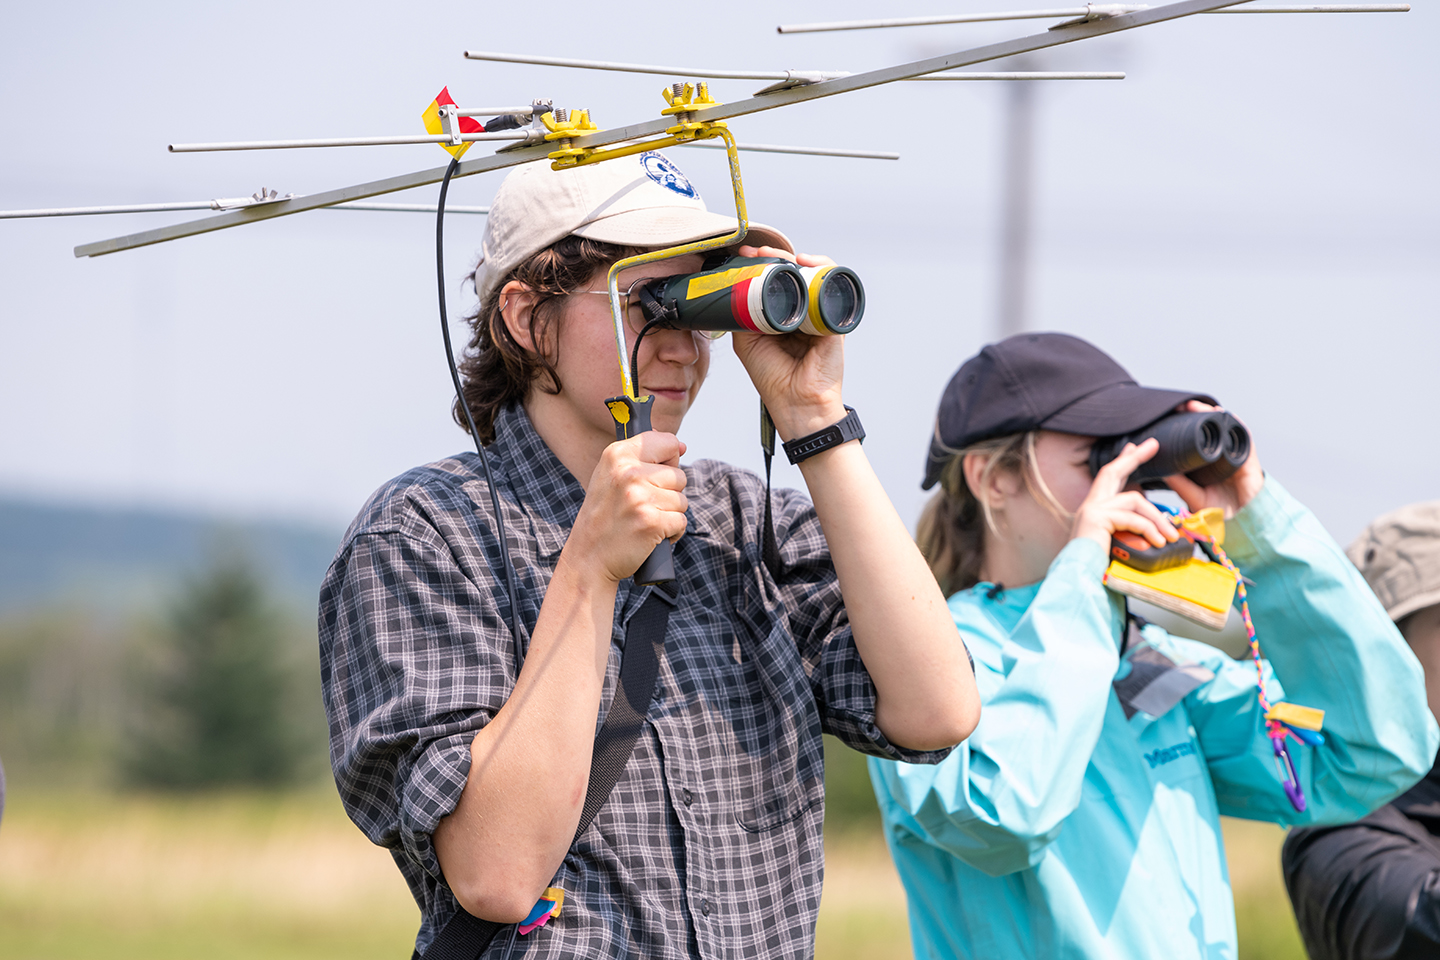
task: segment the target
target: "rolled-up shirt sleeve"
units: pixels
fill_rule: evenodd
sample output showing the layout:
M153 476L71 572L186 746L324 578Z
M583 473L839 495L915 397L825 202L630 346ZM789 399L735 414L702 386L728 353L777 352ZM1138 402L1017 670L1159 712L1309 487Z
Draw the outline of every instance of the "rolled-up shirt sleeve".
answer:
M775 529L780 560L776 583L819 709L823 730L862 753L887 759L924 764L939 763L951 750L915 751L891 743L875 722L876 690L855 644L829 548L812 502L803 494L789 489L774 492Z
M349 540L336 559L322 589L320 627L322 684L330 725L331 760L341 798L351 818L373 842L399 852L436 880L443 880L431 836L440 820L454 809L468 778L471 739L504 704L517 670L509 650L510 634L488 589L479 588L438 535L409 529L359 533Z

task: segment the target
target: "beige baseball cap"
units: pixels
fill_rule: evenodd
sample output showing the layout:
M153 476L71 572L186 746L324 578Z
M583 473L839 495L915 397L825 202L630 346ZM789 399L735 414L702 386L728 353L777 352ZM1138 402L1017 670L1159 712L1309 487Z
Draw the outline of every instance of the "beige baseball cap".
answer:
M735 217L709 212L695 187L674 162L656 150L576 168L553 171L548 160L523 164L508 175L492 200L474 278L477 295L482 304L513 268L530 256L571 234L609 243L654 248L680 244L733 232L737 224ZM781 231L751 221L744 244L774 246L793 252L793 245Z
M1393 621L1397 621L1418 610L1440 603L1440 500L1412 504L1380 516L1347 548L1347 554L1359 569Z

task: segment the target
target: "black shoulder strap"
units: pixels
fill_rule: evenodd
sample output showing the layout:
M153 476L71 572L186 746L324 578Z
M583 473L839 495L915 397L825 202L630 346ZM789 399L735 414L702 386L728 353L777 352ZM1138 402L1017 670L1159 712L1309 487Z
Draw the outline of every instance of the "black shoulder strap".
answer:
M678 590L674 581L656 586L628 623L617 693L595 742L585 801L575 835L578 841L608 798L633 753L656 684L668 621L676 593L662 592ZM476 960L499 932L509 925L477 918L461 908L436 935L423 956L423 960Z
M780 556L775 536L771 502L771 482L772 462L774 453L775 429L767 408L762 400L760 409L761 415L760 425L761 443L765 467L765 495L761 553L762 561L773 577L779 579L780 565Z

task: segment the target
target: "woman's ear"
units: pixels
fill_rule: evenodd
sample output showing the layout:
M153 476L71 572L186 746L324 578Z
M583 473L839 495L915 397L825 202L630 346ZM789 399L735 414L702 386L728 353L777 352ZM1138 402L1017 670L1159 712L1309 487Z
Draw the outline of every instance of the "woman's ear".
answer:
M522 348L532 353L541 352L535 343L531 328L531 319L532 311L538 299L536 292L529 286L517 280L510 280L500 291L500 311L502 319L513 340Z
M1003 511L1006 501L1016 493L1014 477L1002 469L987 470L991 458L988 454L972 453L965 456L961 466L966 484L971 492L982 505L988 506L991 512Z
M974 496L983 504L989 503L993 509L994 501L986 496L987 492L981 488L990 458L988 455L971 453L964 456L961 466L965 484Z

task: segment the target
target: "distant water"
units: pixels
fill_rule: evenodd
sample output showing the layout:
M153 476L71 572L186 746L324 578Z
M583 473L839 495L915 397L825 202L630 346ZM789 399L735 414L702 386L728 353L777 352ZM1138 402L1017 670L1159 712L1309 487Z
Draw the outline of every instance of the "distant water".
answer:
M56 505L0 498L0 617L36 608L60 606L85 609L101 614L120 614L150 606L170 595L185 578L197 574L217 558L238 552L250 562L278 599L301 610L314 608L319 586L343 532L291 523L244 520L155 510Z

